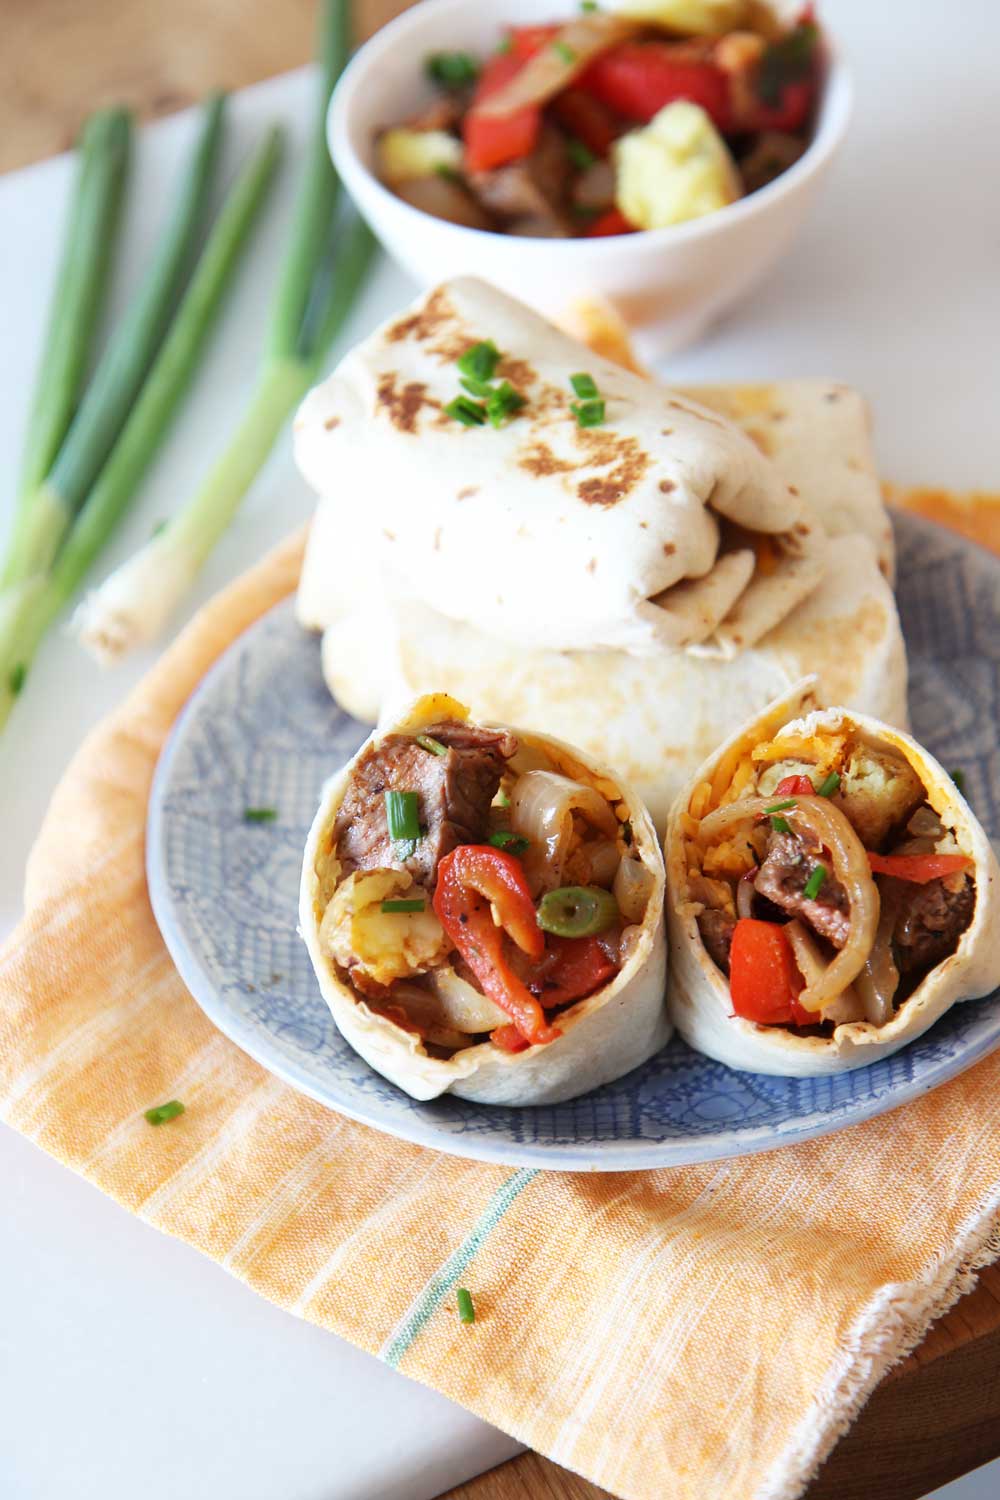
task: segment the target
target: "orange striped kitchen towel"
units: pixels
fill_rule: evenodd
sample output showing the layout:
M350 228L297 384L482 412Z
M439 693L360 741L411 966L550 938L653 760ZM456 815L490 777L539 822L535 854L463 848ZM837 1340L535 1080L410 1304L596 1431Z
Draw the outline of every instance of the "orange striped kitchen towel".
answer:
M186 1240L275 1303L342 1335L628 1500L784 1500L797 1495L890 1363L906 1352L995 1252L1000 1193L1000 1056L987 1061L919 1103L832 1137L744 1160L629 1175L567 1175L484 1166L413 1147L328 1112L269 1075L214 1029L186 992L167 955L151 913L144 877L144 814L156 757L175 715L214 659L252 620L294 587L302 549L293 539L204 609L119 712L87 739L57 792L27 870L26 917L0 959L0 1110L12 1125L157 1228ZM188 1112L162 1129L148 1127L144 1107L179 1096ZM475 1289L476 1324L458 1323L454 1290L459 1279Z

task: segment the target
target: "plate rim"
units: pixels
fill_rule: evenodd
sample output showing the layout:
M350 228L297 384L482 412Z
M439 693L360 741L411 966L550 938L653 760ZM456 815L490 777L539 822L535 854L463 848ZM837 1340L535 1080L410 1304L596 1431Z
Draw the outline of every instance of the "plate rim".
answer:
M415 1114L387 1117L376 1099L368 1107L335 1099L298 1063L272 1054L260 1045L261 1031L247 1023L226 1002L186 934L166 871L163 824L171 771L189 725L204 698L251 634L294 606L294 591L268 608L230 642L196 684L171 726L157 759L147 801L145 839L145 872L152 913L171 959L185 987L211 1023L268 1072L326 1108L389 1136L457 1157L514 1167L558 1171L601 1172L646 1171L760 1154L852 1128L908 1104L957 1077L1000 1046L1000 1027L934 1064L916 1080L890 1087L885 1094L853 1108L849 1119L831 1119L829 1115L789 1129L757 1124L734 1136L726 1132L658 1141L641 1137L603 1143L599 1147L485 1140L451 1133ZM973 539L918 514L902 511L890 515L894 530L907 529L945 536L962 552L971 554L977 566L993 570L1000 583L1000 559Z

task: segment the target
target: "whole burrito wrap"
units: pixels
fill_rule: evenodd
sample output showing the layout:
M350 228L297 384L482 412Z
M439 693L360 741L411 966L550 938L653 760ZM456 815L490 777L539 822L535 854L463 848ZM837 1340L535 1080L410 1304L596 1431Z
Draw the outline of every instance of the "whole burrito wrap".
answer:
M329 379L306 397L295 422L298 466L327 503L343 546L364 562L365 577L384 573L388 593L413 599L500 641L559 650L614 649L646 654L668 647L698 646L728 657L748 648L815 588L825 574L825 533L810 506L738 424L679 393L658 386L595 354L518 302L472 278L437 287L354 349ZM481 344L498 351L490 379L506 383L523 404L496 428L486 418L465 426L449 409L458 397L473 407L458 360ZM573 377L591 380L604 407L596 425L582 419Z
M327 787L306 844L301 880L300 927L325 999L344 1038L372 1067L417 1099L428 1100L446 1093L488 1104L523 1105L561 1102L617 1078L654 1054L671 1035L665 1006L666 958L663 863L653 823L636 795L614 774L551 737L471 724L462 705L443 695L428 695L414 704L382 733L374 734ZM487 863L514 860L504 849L519 849L518 867L538 898L556 856L577 877L583 856L614 893L619 923L599 938L544 938L544 951L523 972L555 1034L537 1045L514 1039L517 1050L507 1050L510 1017L485 995L446 931L441 886L452 877L447 863L468 848L485 852ZM387 815L377 824L387 782L393 781L393 757L403 780L420 786L421 841L411 847L386 844ZM516 833L500 833L498 848L483 837L499 818ZM579 964L598 962L596 988L579 979ZM560 823L551 808L572 807L572 825ZM596 819L590 843L580 832L580 820ZM567 999L573 979L582 997ZM542 830L528 841L517 830ZM464 829L453 848L455 822Z
M817 706L815 679L807 679L756 715L700 766L674 804L665 835L671 953L670 1009L678 1030L693 1047L735 1068L794 1077L859 1068L904 1046L924 1032L956 1002L984 996L1000 984L1000 869L987 837L949 773L909 735L862 713ZM785 1019L762 1020L767 1007L787 1005Z

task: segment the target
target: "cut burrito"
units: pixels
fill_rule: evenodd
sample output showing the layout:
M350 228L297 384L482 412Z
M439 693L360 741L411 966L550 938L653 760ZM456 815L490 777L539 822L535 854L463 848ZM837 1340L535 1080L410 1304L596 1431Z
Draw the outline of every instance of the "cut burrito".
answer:
M441 693L420 698L387 732L373 735L327 788L305 847L299 921L322 992L345 1039L372 1067L420 1101L449 1092L484 1104L523 1105L561 1102L621 1076L656 1052L670 1036L665 1003L664 872L657 837L647 810L622 781L564 744L547 736L471 723L463 706Z
M957 1001L982 997L1000 984L1000 869L986 836L951 776L913 738L865 715L817 706L812 678L769 706L702 765L675 804L666 832L672 1014L679 1031L693 1047L734 1068L799 1077L854 1069L897 1050L920 1035Z
M351 557L351 576L339 579L337 613L366 601L373 573L383 575L388 590L507 643L561 650L619 649L638 654L695 646L728 657L748 649L815 589L826 570L825 531L806 500L738 424L688 397L654 384L588 350L521 304L474 278L439 286L352 351L329 379L306 398L295 421L295 453L302 472L325 500L338 555ZM303 614L312 623L328 610L329 579L315 573L310 557L303 579Z

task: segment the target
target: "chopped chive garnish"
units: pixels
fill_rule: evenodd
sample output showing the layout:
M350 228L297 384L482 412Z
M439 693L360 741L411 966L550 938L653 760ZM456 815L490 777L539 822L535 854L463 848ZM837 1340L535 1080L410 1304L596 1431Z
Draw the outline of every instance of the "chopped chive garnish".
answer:
M803 893L806 898L813 900L817 897L827 877L827 869L822 865L817 865L812 871L805 885Z
M515 855L523 853L530 845L530 841L525 837L508 830L498 830L489 836L488 842L492 846Z
M823 781L818 790L818 795L825 797L831 796L838 788L840 784L841 778L838 772L832 770Z
M785 811L796 806L796 799L792 798L778 802L764 809L764 814L768 815Z
M596 155L582 141L575 137L569 137L566 144L567 155L572 165L581 171L587 169L594 164L597 159Z
M185 1112L185 1105L177 1100L173 1100L156 1107L144 1111L144 1118L150 1124L156 1126L172 1120Z
M22 690L26 679L27 671L26 665L22 662L17 664L11 669L8 680L11 696L16 698Z
M486 401L486 413L492 425L496 428L500 427L526 404L526 398L507 381L503 381L501 385L492 390Z
M494 388L489 382L467 377L462 377L459 382L463 389L471 395L478 398L485 398L493 393Z
M585 13L592 13L598 10L599 6L596 0L581 0L581 11Z
M571 65L577 60L577 53L564 41L557 39L552 44L554 50L564 63Z
M386 914L397 913L416 913L425 911L426 904L424 899L409 899L385 900L381 902L381 912Z
M592 376L586 372L581 372L569 376L570 382L575 394L582 400L599 398L599 390Z
M506 791L502 790L498 793L498 805L503 808L509 808L511 804L511 800L509 795Z
M418 794L414 791L387 790L384 795L387 825L389 836L393 841L411 843L419 840L421 836L419 821Z
M484 404L473 401L467 396L459 396L445 406L444 410L446 414L467 427L474 427L484 425L487 420L486 410Z
M432 754L439 756L447 754L447 748L440 740L428 735L420 735L416 737L416 743L422 748Z
M475 1320L475 1310L470 1292L464 1288L457 1288L457 1302L459 1319L462 1324L473 1324Z
M244 822L252 824L261 824L275 821L278 816L277 809L272 807L245 807L243 815Z
M444 88L453 89L464 87L473 83L478 79L480 69L476 59L468 53L459 51L430 54L426 61L425 70L431 80Z
M603 399L593 399L578 403L571 403L571 410L576 418L577 424L580 428L588 428L600 425L605 421L606 414L605 403Z
M471 345L457 360L458 368L463 375L481 381L487 381L492 378L501 359L501 353L491 339Z
M949 773L953 782L961 793L965 796L966 790L966 778L965 773L962 769L958 768L953 770Z
M785 818L780 816L771 817L771 827L774 832L779 833L789 833L791 830L791 826Z
M627 820L622 825L622 836L626 847L631 847L633 840L633 831L631 822Z

